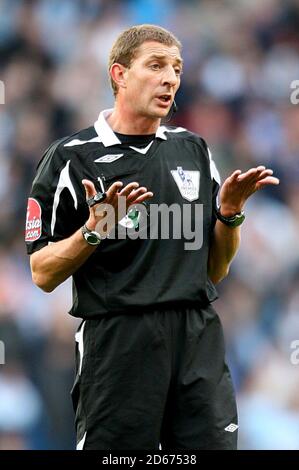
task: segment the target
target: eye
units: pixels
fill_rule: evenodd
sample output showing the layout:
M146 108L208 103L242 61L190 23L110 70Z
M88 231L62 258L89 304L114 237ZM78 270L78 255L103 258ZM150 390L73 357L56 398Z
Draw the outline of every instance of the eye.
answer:
M153 64L151 64L150 67L152 70L159 70L160 69L160 65L157 63Z
M176 75L180 76L180 74L181 76L183 72L182 69L178 68L173 69L175 70Z

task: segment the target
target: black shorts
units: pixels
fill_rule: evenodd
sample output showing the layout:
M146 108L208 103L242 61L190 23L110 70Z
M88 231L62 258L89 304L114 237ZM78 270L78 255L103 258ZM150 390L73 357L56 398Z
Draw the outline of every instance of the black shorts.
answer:
M224 356L224 343L222 326L213 306L209 305L203 309L166 310L135 314L107 315L100 318L87 320L82 323L76 335L77 345L76 355L77 363L76 379L71 393L74 404L78 449L111 450L138 450L173 449L237 449L237 412L234 392L230 375Z

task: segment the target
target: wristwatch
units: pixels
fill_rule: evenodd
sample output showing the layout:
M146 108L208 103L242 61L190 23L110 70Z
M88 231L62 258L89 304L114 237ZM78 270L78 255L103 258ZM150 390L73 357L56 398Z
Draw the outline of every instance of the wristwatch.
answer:
M89 244L95 246L95 245L99 245L102 239L101 235L98 232L89 230L86 226L86 224L84 224L81 230L84 238L87 242Z
M245 213L243 210L235 215L230 217L226 217L221 214L220 211L220 206L216 213L218 219L223 223L228 226L233 228L237 227L242 224L245 219Z

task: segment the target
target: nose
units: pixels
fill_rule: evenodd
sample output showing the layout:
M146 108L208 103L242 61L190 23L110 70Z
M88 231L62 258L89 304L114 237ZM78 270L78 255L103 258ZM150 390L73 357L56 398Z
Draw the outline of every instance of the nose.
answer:
M176 85L178 81L178 77L175 72L174 68L171 66L169 66L165 71L165 72L162 79L162 85L167 85L174 86Z

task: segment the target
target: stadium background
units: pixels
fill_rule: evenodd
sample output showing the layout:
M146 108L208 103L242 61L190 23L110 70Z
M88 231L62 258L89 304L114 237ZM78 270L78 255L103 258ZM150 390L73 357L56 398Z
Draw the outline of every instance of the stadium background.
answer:
M182 41L185 64L181 90L177 100L179 107L176 123L199 133L209 142L223 179L234 169L244 169L261 164L269 165L281 180L280 188L267 189L253 196L247 207L247 218L243 227L242 246L229 275L219 288L221 296L216 304L225 328L228 358L237 392L240 418L240 449L299 449L299 366L291 363L291 342L299 338L299 107L290 103L290 83L299 77L299 0L191 0L187 1L163 0L40 0L34 1L0 0L0 78L5 84L5 104L0 104L0 339L5 343L6 363L0 366L0 449L68 449L74 446L73 419L69 391L73 378L73 335L77 322L66 313L70 305L70 282L65 283L51 294L43 294L32 283L23 240L26 200L36 165L43 151L51 141L93 123L100 109L112 106L113 101L107 78L106 65L109 49L118 32L129 25L146 22L159 24L173 31Z

